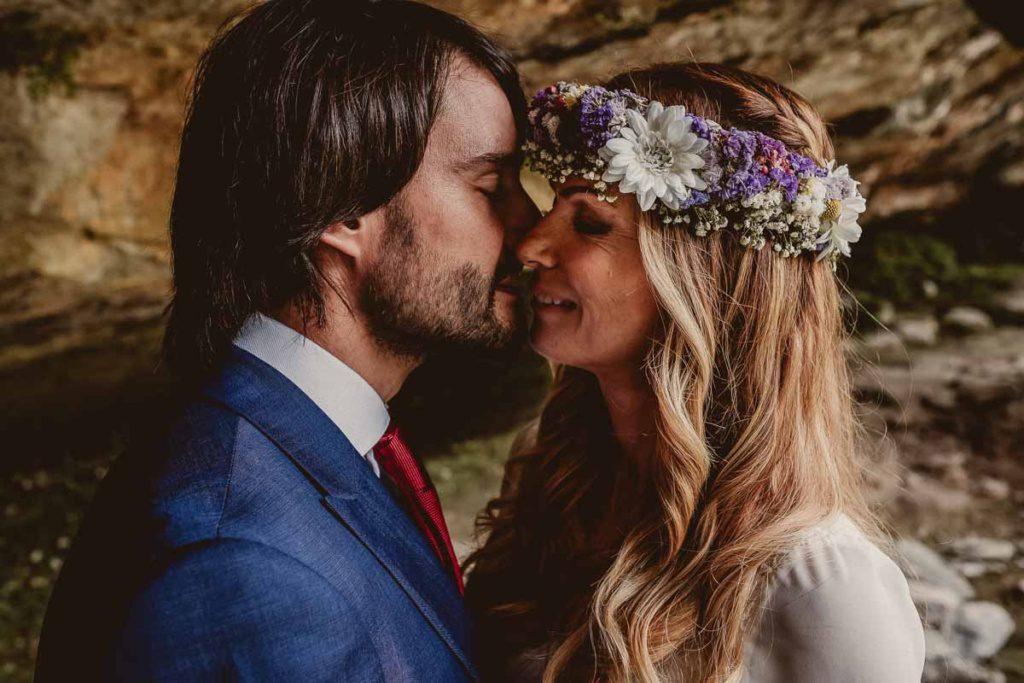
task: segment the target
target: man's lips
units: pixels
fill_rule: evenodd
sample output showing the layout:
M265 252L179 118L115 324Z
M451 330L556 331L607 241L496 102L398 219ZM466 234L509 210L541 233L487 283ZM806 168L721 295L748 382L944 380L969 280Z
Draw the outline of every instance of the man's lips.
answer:
M500 282L494 289L497 291L518 296L522 292L522 287L513 280L506 279Z
M531 274L525 269L519 269L502 277L495 286L495 290L518 296L524 292L527 286Z

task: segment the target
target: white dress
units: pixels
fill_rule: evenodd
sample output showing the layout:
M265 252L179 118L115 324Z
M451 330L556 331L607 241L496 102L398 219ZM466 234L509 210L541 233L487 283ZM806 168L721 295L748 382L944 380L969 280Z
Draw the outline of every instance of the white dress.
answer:
M917 683L921 680L925 654L923 626L909 593L908 583L898 566L874 544L844 515L837 515L810 529L790 551L772 579L758 630L747 642L743 683Z

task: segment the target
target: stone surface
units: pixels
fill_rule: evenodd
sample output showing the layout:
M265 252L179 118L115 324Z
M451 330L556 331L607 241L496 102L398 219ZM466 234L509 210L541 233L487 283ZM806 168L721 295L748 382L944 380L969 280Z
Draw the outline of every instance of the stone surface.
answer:
M974 596L973 587L937 553L927 545L915 539L905 538L897 542L895 560L909 579L947 589L963 600Z
M958 561L952 563L952 566L964 576L969 579L977 578L985 574L990 570L990 566L984 562L970 561Z
M924 631L926 655L927 659L934 660L944 659L957 655L956 650L949 641L946 635L936 628L926 627Z
M951 546L952 552L962 559L970 561L1008 561L1012 559L1016 551L1015 544L1011 541L1002 539L979 537L965 537L954 541Z
M957 306L946 312L942 319L943 326L949 331L957 333L974 333L984 331L992 328L993 324L991 317L982 310L967 306Z
M1011 488L1008 482L991 477L983 477L978 484L978 488L983 495L994 500L1006 500L1011 495Z
M971 601L961 606L954 618L952 628L952 642L962 656L969 659L985 658L994 655L1006 642L1015 630L1015 623L1006 609L996 603L981 601Z
M898 431L902 459L916 469L920 466L931 475L933 468L924 464L937 454L955 451L986 459L1017 458L1024 450L1024 391L1024 328L1003 327L984 334L946 340L934 347L908 347L903 357L877 361L865 352L860 353L869 363L856 371L854 378L857 395L874 409L874 418L884 424L884 428ZM942 478L949 483L966 483L966 479ZM951 470L953 477L962 477L959 473Z
M926 662L922 678L922 683L1005 683L1006 676L1001 672L987 668L960 655L944 635L933 629L925 629Z
M889 326L896 320L896 310L892 303L888 301L883 301L878 304L875 314L875 316L881 326Z
M1005 683L1007 679L1003 672L987 668L975 662L955 656L926 661L921 683Z
M909 581L911 596L926 626L948 636L951 632L954 616L963 601L963 595L957 590L947 586L915 580Z
M938 449L916 460L914 464L917 471L924 471L941 479L955 483L965 483L967 478L965 467L968 459L967 454L960 450L942 450Z
M870 362L875 363L886 363L899 362L907 357L907 351L906 346L900 336L889 330L874 330L863 335L856 351Z
M976 579L983 576L991 570L997 567L983 562L970 562L952 562L953 568L965 575L969 579Z
M7 143L0 146L0 166L13 172L0 174L0 230L6 232L16 217L40 215L57 190L81 178L102 161L110 149L126 114L128 101L118 93L88 92L70 96L52 91L43 96L31 96L26 80L0 73L0 88L6 95L0 99L0 139Z
M1005 609L994 603L970 599L974 592L961 575L964 563L948 563L927 545L911 538L899 542L897 560L909 577L910 593L925 626L926 663L922 680L926 682L972 681L983 682L1006 680L1004 674L980 663L1000 651L1016 628L1013 619Z
M969 493L957 485L938 481L935 478L910 471L905 478L905 489L903 497L927 509L945 512L960 512L971 507L973 501Z
M1001 293L995 297L992 312L993 316L1002 321L1018 324L1024 323L1024 286L1019 285L1005 292Z
M894 330L904 342L910 345L921 346L934 346L938 340L939 322L931 315L908 315L903 317L898 317L893 326Z

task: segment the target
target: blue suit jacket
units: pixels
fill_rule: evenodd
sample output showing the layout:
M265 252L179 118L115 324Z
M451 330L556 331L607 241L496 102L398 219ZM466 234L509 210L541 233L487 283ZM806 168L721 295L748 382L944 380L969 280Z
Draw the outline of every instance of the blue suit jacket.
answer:
M94 680L201 681L205 680L374 681L465 681L477 678L469 656L467 617L457 589L420 532L334 423L302 392L278 372L246 352L234 348L218 377L181 403L161 430L121 458L106 478L57 582L45 619L37 664L37 681Z

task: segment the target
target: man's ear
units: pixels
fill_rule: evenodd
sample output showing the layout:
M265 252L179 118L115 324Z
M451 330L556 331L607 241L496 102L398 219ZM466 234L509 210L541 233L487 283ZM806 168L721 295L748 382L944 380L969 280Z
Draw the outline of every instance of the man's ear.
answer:
M361 217L346 221L342 221L329 225L320 238L322 245L335 251L353 261L358 262L369 254L383 220L383 208L379 208Z

